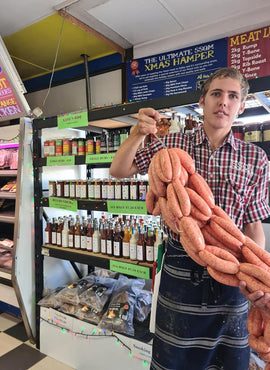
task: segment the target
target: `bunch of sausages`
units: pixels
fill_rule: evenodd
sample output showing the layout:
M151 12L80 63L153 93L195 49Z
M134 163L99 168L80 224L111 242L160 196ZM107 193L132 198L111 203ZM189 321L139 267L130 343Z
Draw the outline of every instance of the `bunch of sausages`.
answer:
M195 163L189 154L180 148L172 148L159 150L152 158L148 172L150 186L146 196L146 207L148 212L156 216L161 215L172 231L180 235L180 241L187 254L198 264L207 268L209 274L219 282L231 286L238 287L240 279L246 282L248 290L252 292L259 290L270 293L270 255L251 239L243 234L222 208L215 204L212 192L204 178L195 170ZM249 340L250 347L257 351L261 358L268 362L266 369L270 370L270 318L259 309L251 306L247 323L250 335Z

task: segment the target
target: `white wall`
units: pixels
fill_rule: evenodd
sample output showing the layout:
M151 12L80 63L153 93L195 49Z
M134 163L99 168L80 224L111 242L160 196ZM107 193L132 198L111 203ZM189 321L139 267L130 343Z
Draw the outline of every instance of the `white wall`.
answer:
M45 117L56 116L63 113L68 113L77 111L87 108L86 97L86 83L84 78L73 82L53 87L50 90L44 106L44 100L49 89L46 89L24 95L25 96L32 110L37 106L41 108ZM115 71L109 72L95 76L90 78L91 102L92 108L98 106L107 106L122 103L122 73L120 69Z

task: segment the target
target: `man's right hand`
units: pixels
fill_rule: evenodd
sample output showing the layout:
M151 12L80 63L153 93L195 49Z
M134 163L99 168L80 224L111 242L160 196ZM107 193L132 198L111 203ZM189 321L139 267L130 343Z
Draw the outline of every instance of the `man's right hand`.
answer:
M145 136L149 134L154 134L157 132L156 123L161 119L160 115L157 111L152 108L143 108L139 110L138 115L138 119L137 123L132 130L134 134L138 135Z

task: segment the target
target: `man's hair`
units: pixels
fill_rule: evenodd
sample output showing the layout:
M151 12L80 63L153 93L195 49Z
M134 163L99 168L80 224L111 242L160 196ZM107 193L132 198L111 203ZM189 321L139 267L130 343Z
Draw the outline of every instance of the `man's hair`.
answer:
M209 89L210 85L212 81L218 78L231 78L239 81L241 88L241 101L243 102L246 98L248 94L249 89L249 85L247 80L245 76L240 73L239 70L232 67L226 67L216 71L212 74L211 74L209 78L204 82L202 90L202 95L203 99L204 99Z

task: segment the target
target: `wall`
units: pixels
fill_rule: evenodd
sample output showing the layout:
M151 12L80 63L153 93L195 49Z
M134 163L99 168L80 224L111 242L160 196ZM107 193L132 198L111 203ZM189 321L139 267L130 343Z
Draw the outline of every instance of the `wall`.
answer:
M25 96L32 110L33 109L38 106L43 110L43 116L47 117L54 116L64 113L68 113L77 111L87 108L86 97L86 83L84 78L76 81L61 85L56 86L51 88L48 95L48 89L44 89L36 92L26 94ZM120 69L118 70L97 75L90 78L91 102L92 107L113 105L122 103L122 73ZM44 105L44 100L46 97L46 93L48 96Z

